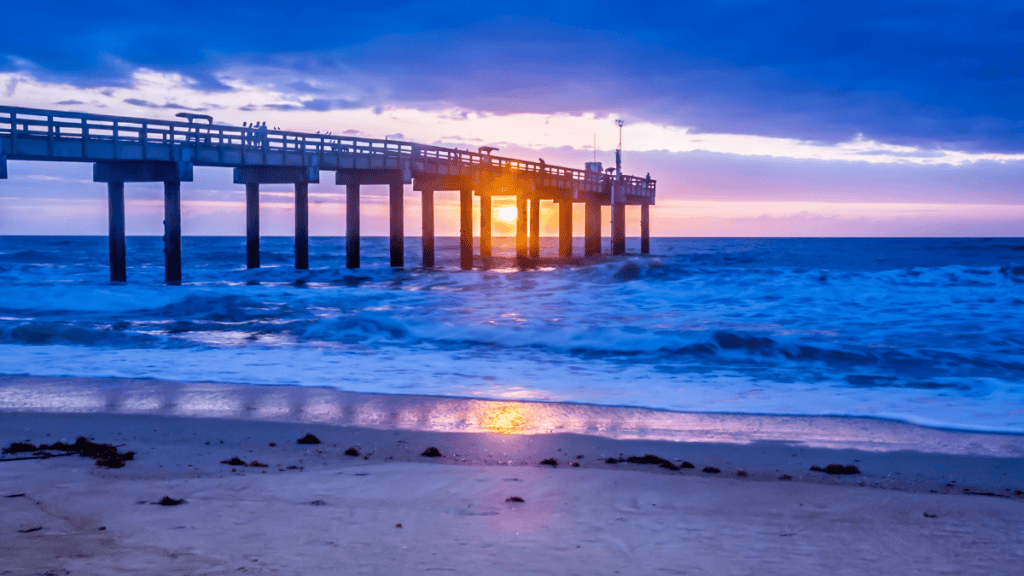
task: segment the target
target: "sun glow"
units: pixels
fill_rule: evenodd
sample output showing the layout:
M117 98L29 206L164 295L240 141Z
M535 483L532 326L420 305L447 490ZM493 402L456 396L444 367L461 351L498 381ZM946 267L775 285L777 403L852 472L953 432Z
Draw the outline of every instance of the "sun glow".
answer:
M514 206L506 206L495 209L494 216L497 220L509 223L515 222L517 217L517 208Z
M485 408L481 421L483 428L490 432L500 434L521 434L527 426L527 406L522 404L490 404Z

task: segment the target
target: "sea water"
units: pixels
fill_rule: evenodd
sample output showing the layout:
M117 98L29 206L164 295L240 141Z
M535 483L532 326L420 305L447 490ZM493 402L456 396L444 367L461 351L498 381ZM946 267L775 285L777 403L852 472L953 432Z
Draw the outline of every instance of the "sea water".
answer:
M110 284L106 237L0 237L0 375L156 378L179 381L325 387L352 392L534 401L661 409L670 411L794 415L842 415L891 419L960 430L1024 433L1024 239L747 239L651 238L651 255L640 255L637 239L628 239L626 256L599 256L567 264L556 261L557 238L541 238L542 259L518 267L511 239L495 238L495 258L488 269L459 270L457 238L437 238L437 269L422 269L418 238L406 238L405 268L390 268L387 238L362 238L362 268L345 269L345 238L310 238L310 271L295 270L291 238L262 238L262 269L245 269L245 238L189 237L183 238L183 286L164 286L162 244L160 237L128 237L128 283ZM576 239L574 254L582 254L582 240Z

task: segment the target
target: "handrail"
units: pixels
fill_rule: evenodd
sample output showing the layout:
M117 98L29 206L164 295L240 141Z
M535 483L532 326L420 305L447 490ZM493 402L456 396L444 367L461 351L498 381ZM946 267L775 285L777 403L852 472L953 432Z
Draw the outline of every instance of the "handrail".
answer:
M130 142L142 143L144 148L150 144L172 144L185 146L216 145L268 152L290 151L339 157L372 155L413 160L432 160L457 164L466 168L522 172L586 182L616 182L632 193L653 197L656 184L652 179L626 175L617 178L584 170L451 148L402 141L274 130L263 131L219 124L200 124L188 122L5 106L0 106L0 134L10 134L13 141L20 137L46 137L48 142L65 139L82 139L84 149L86 140L103 140L113 142L115 146Z

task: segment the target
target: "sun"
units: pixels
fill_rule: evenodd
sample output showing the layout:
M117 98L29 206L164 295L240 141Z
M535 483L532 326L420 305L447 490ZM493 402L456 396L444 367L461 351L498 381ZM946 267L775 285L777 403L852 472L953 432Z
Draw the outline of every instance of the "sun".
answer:
M504 222L515 222L517 217L517 208L514 206L499 207L495 212L495 218Z

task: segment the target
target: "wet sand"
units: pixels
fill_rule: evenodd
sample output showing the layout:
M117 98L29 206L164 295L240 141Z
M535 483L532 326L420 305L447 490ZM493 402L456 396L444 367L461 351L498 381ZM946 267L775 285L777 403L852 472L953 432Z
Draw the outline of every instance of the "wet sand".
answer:
M5 453L0 471L0 574L303 574L824 574L1017 574L1024 551L1024 459L1015 457L815 447L775 440L744 444L607 438L576 434L517 434L391 430L325 424L107 413L1 412L0 444L74 442L80 435L136 454L120 468L107 468L80 454L35 458L60 451ZM835 475L809 470L830 464L855 465L860 474ZM672 465L629 463L628 459L650 454ZM320 444L297 443L311 433ZM420 456L434 446L440 457ZM165 496L179 505L160 505Z

